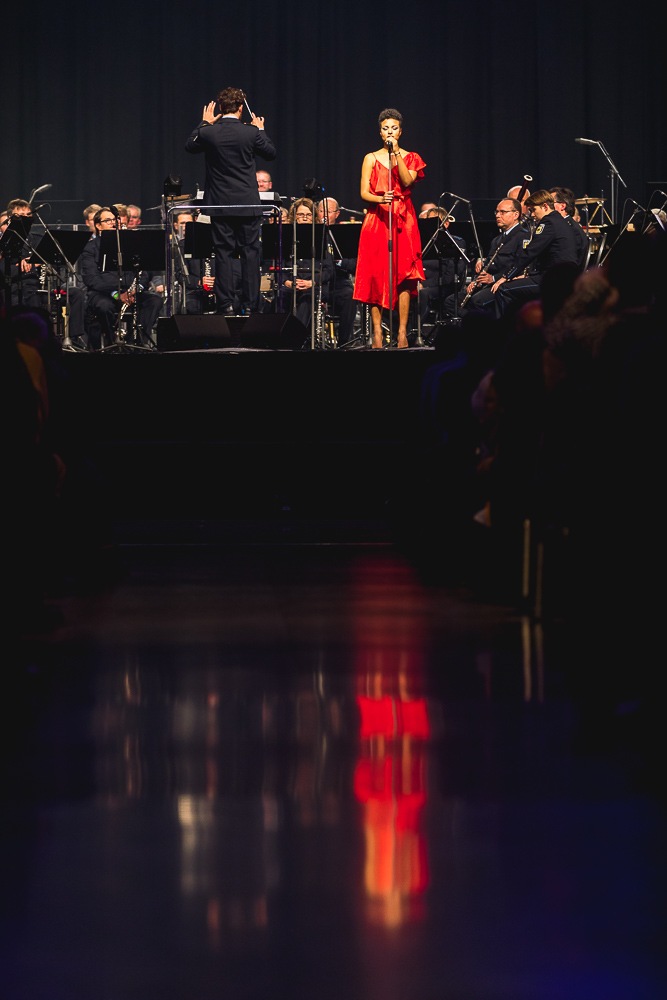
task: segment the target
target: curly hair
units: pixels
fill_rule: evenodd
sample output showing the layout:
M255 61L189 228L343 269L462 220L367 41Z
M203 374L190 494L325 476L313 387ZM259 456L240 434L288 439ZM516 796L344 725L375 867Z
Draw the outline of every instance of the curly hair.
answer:
M241 89L229 87L220 91L217 96L217 101L221 115L232 114L238 110L239 106L243 104L245 99L245 94Z
M378 117L378 125L381 125L384 120L391 119L396 119L402 127L403 117L399 111L393 108L385 108L380 113Z

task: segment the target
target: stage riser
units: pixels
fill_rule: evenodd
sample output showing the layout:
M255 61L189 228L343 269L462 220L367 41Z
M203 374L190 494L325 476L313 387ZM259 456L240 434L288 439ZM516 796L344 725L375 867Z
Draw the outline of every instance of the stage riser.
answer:
M186 350L112 355L68 354L65 359L72 385L72 397L79 429L101 477L111 506L118 516L139 512L149 517L234 516L278 510L283 502L323 513L356 513L386 502L392 485L404 478L404 465L420 449L420 395L424 372L435 360L432 352L373 352Z

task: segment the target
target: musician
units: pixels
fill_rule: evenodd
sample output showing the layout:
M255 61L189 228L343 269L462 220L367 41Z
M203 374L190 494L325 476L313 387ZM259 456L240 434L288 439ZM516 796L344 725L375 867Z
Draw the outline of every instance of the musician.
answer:
M338 319L337 344L340 348L354 339L354 325L357 314L357 304L353 298L354 277L356 269L356 258L343 258L334 240L329 242L333 261L332 276L329 295L329 305L332 312ZM316 206L316 221L321 224L334 225L338 222L340 214L340 205L334 197L328 197L319 201Z
M129 204L126 206L127 210L127 228L132 229L139 227L142 221L142 211L141 207L135 204Z
M528 220L530 217L530 213L526 203L531 194L530 190L525 185L515 185L508 190L506 197L519 201L521 205L521 212L524 220Z
M293 311L296 316L307 328L311 326L313 289L313 262L311 258L297 257L292 263L292 273L282 284L292 297L294 305ZM328 304L329 292L333 269L331 254L325 253L322 259L315 259L315 301ZM311 198L302 197L295 200L291 206L288 215L288 226L305 225L312 226L314 205Z
M197 257L185 258L185 228L188 223L195 223L195 216L190 212L176 212L173 223L174 235L176 242L174 258L174 280L181 288L185 288L185 297L186 313L198 315L215 311L214 284L215 271L213 258L209 257L201 259ZM197 223L201 226L206 224Z
M209 209L216 265L215 290L218 313L234 315L234 280L233 255L237 251L241 264L241 312L247 314L258 309L260 292L260 235L262 210L256 173L256 155L271 161L277 156L275 146L264 130L264 118L251 113L251 124L242 124L241 119L246 98L244 92L238 88L228 87L220 91L216 100L204 106L201 121L188 138L185 147L188 152L206 156L205 202L209 205L245 206L232 209Z
M17 233L13 235L11 244L3 257L3 265L6 287L6 305L21 305L41 308L44 304L40 292L39 269L29 260L32 252L39 240L28 232L30 227L26 220L26 238L24 242ZM32 221L33 214L31 204L26 199L14 198L8 203L6 212L8 223L12 218L19 217Z
M549 191L542 189L532 194L525 203L536 224L532 237L518 252L514 263L491 287L495 295L496 315L499 319L516 311L523 303L540 297L540 284L545 273L552 265L564 262L578 264L578 251L575 236L571 226L554 208L553 197Z
M472 282L459 293L459 312L464 315L466 311L494 309L495 298L492 287L499 276L507 272L513 265L518 252L529 238L529 229L522 221L520 203L514 198L500 199L494 212L499 232L492 240L487 258L479 258L474 261ZM445 313L449 316L456 316L454 295L449 295L445 301Z
M272 190L273 186L272 177L268 170L258 169L256 172L257 183L259 192Z
M140 272L138 276L138 289L134 289L135 273L127 270L119 277L117 270L106 271L102 269L100 236L102 232L113 231L117 224L116 217L109 207L103 207L94 215L95 234L88 242L80 255L78 264L82 280L87 290L87 309L90 320L87 324L89 350L100 350L103 336L112 341L118 314L123 306L132 307L136 304L138 323L146 340L153 342L152 332L163 305L163 296L144 290L152 277L148 272Z
M420 319L422 324L427 323L433 311L438 316L440 302L444 308L445 297L453 296L459 282L463 283L467 265L466 259L461 255L456 255L456 250L451 244L450 237L443 235L439 232L433 244L434 256L427 255L423 260L425 281L420 283L419 298ZM436 206L427 210L423 217L440 219L442 229L448 230L454 218L444 209ZM451 234L451 239L465 255L467 249L465 241L459 236Z
M85 225L91 232L94 236L95 231L94 218L95 213L102 207L100 204L92 203L85 207L82 213Z
M590 240L580 224L575 218L576 209L574 192L569 188L557 186L549 189L554 199L554 209L562 215L571 226L577 243L579 267L583 270L589 257Z
M48 296L49 288L44 281L43 288L42 275L45 265L31 262L30 257L33 248L39 244L40 238L29 233L26 245L22 247L21 242L17 243L17 254L13 262L7 262L12 276L12 282L7 300L7 304L21 305L31 308L43 309L50 314L52 304ZM71 340L83 345L85 338L84 316L85 312L85 293L81 288L71 287L67 291L65 301L67 310L69 335ZM30 202L17 198L9 202L7 210L7 219L17 216L32 220L33 212ZM55 309L61 309L60 300L55 302ZM59 290L58 297L62 294Z

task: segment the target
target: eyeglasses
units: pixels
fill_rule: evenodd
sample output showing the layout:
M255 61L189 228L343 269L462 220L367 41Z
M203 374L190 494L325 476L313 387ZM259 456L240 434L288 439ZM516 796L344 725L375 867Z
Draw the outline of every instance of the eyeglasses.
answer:
M308 220L312 220L313 216L312 217L312 213L301 213L297 212L295 215L296 220L297 219Z
M111 217L104 218L99 220L99 224L115 224L115 219L113 216Z
M513 209L509 210L504 210L496 209L495 211L494 209L494 214L512 214L510 213L517 211Z

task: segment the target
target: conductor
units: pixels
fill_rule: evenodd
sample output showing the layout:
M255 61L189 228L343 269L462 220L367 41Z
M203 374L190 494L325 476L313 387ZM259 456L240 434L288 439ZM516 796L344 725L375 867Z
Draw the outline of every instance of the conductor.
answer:
M187 140L185 147L189 153L204 153L206 162L205 205L222 207L210 209L212 239L215 258L215 292L217 312L224 315L234 315L234 282L233 256L237 252L241 263L240 313L246 315L259 309L260 277L260 241L262 206L257 183L255 156L271 161L276 155L275 146L264 130L264 119L250 112L251 124L241 123L243 108L247 103L244 92L237 88L228 87L219 93L217 99L204 106L202 119Z

